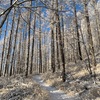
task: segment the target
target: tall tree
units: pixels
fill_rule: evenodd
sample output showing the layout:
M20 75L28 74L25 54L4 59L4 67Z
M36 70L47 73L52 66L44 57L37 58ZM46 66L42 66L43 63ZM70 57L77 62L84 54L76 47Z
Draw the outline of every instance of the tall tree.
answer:
M58 0L56 0L56 9L57 7L56 11L57 9L56 14L56 18L57 26L57 30L59 41L60 50L61 54L62 66L63 66L62 75L62 81L65 82L66 80L65 67L65 62L64 49L64 44L63 39L61 33L60 26L60 22L58 10Z
M28 24L28 48L27 59L27 63L25 76L27 77L28 75L29 63L30 65L29 61L30 63L30 37L31 29L30 31L31 27L31 9L29 9L29 13ZM32 8L32 2L31 0L30 5Z
M13 15L11 28L9 40L9 44L8 47L9 45L7 55L5 68L4 75L7 74L8 76L9 72L9 68L10 62L10 55L11 57L10 53L11 55L12 43L12 37L14 30L14 26L15 22L14 24L16 10L14 8L14 12Z
M39 73L42 73L42 51L41 48L42 50L41 45L42 45L41 40L41 32L42 34L41 25L41 9L39 9L39 16L40 14L39 19Z
M17 43L18 31L20 19L20 14L18 15L19 17L18 18L16 30L15 34L14 38L15 37L14 41L14 45L13 50L11 61L10 73L10 77L12 74L12 72L14 68L12 67L14 67L13 64L15 51Z
M8 27L9 17L7 20L5 32L4 36L4 40L2 52L1 64L0 69L0 77L2 75L2 71L4 63L3 60L4 62L4 56L5 50L6 44L5 46L6 40L6 36Z
M54 16L52 12L51 19L51 66L53 74L55 71L55 51L54 38ZM52 5L52 9L53 8L54 2L54 0L51 1Z
M32 69L33 71L32 67L33 69L33 62L34 50L34 39L36 27L36 13L34 13L34 17L33 30L33 36L32 43L32 47L31 54L32 52L31 59L31 63L30 70L30 74L32 74Z
M98 35L98 44L99 48L97 49L100 49L100 27L99 14L97 7L97 3L96 0L91 0L92 4L94 8L95 15L96 19L95 17L96 22L96 26Z
M76 6L76 2L77 1L73 0L74 11L75 21L75 31L77 35L77 48L78 52L77 56L78 54L78 59L82 60L82 56L80 43L80 38L78 25L77 16Z
M93 66L95 67L96 65L95 52L94 51L93 40L91 30L90 21L88 11L88 4L86 0L83 0L84 8L85 16L87 27L88 36L89 44L88 43L89 47L89 54L91 55L92 61ZM91 72L91 74L92 74L92 73Z

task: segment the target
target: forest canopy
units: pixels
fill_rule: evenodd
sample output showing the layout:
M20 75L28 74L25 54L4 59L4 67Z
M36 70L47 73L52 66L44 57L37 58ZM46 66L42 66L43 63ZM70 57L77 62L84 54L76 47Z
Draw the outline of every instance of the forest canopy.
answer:
M51 70L54 74L59 68L62 72L62 80L65 81L66 79L65 75L66 71L66 66L69 62L73 62L77 63L78 61L82 61L86 64L86 68L88 71L90 75L94 75L96 66L100 61L98 57L97 56L99 55L100 51L100 0L5 0L1 0L0 3L0 61L0 76L5 75L3 76L7 75L10 76L14 74L22 73L26 76L33 73L33 71L36 71L40 73L43 73L49 70Z

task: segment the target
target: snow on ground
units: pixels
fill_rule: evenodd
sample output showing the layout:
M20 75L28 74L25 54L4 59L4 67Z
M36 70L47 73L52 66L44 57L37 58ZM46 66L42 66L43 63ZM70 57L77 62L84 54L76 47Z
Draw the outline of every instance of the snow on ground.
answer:
M34 80L33 82L33 78L32 80L33 76L31 77L26 78L21 76L22 75L16 75L18 76L14 77L13 76L8 78L6 77L0 77L0 100L48 100L49 96L48 98L48 91L42 89L39 85L40 84L37 84Z
M67 96L63 91L59 90L57 90L57 89L53 87L48 85L49 84L44 83L42 79L41 80L41 76L37 75L33 77L34 81L36 81L43 89L47 90L50 94L50 100L77 100L75 98Z
M48 71L48 72L41 75L44 82L50 85L51 86L57 87L56 88L65 91L63 92L67 94L67 96L72 97L76 96L74 97L78 99L76 100L100 100L100 64L98 63L96 67L95 74L96 72L96 83L95 85L94 78L95 77L91 77L86 69L86 65L82 62L79 62L75 64L76 63L70 62L66 67L66 82L63 83L61 79L62 79L61 76L61 70L63 69L57 70L58 71L52 74L52 72Z

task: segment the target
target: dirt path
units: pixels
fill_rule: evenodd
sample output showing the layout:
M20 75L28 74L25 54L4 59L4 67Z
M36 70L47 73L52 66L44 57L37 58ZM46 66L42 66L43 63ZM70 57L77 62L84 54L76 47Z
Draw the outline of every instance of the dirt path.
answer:
M42 81L41 76L37 75L36 76L35 75L33 79L39 84L40 84L41 87L46 90L50 93L50 100L77 100L75 98L71 98L66 95L63 91L59 90L58 90L55 88L50 86L43 82L43 79Z

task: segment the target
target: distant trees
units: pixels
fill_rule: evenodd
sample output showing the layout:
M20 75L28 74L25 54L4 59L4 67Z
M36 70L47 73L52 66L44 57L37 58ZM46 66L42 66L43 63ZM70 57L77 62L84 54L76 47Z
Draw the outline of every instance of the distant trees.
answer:
M20 19L20 14L19 12L18 18L17 25L14 37L14 46L11 48L13 48L11 61L10 74L10 76L15 73L13 73L14 69L14 65L13 67L14 64L13 64L15 61L14 62L15 58L14 60L15 56L14 58L15 55L16 47L18 34L19 27Z
M4 75L7 75L5 74L9 75L9 71L10 63L11 54L13 43L12 44L13 39L12 41L13 37L13 34L14 30L15 20L16 10L14 8L13 18L12 19L12 23L11 27L9 40L8 45L7 55L6 60L5 68Z
M6 29L4 35L4 39L3 43L4 41L3 45L2 54L1 60L1 64L0 68L1 66L0 71L0 76L2 76L3 72L2 74L3 67L4 57L5 53L6 41L6 37L8 26L8 22L9 18L8 17L6 24Z

